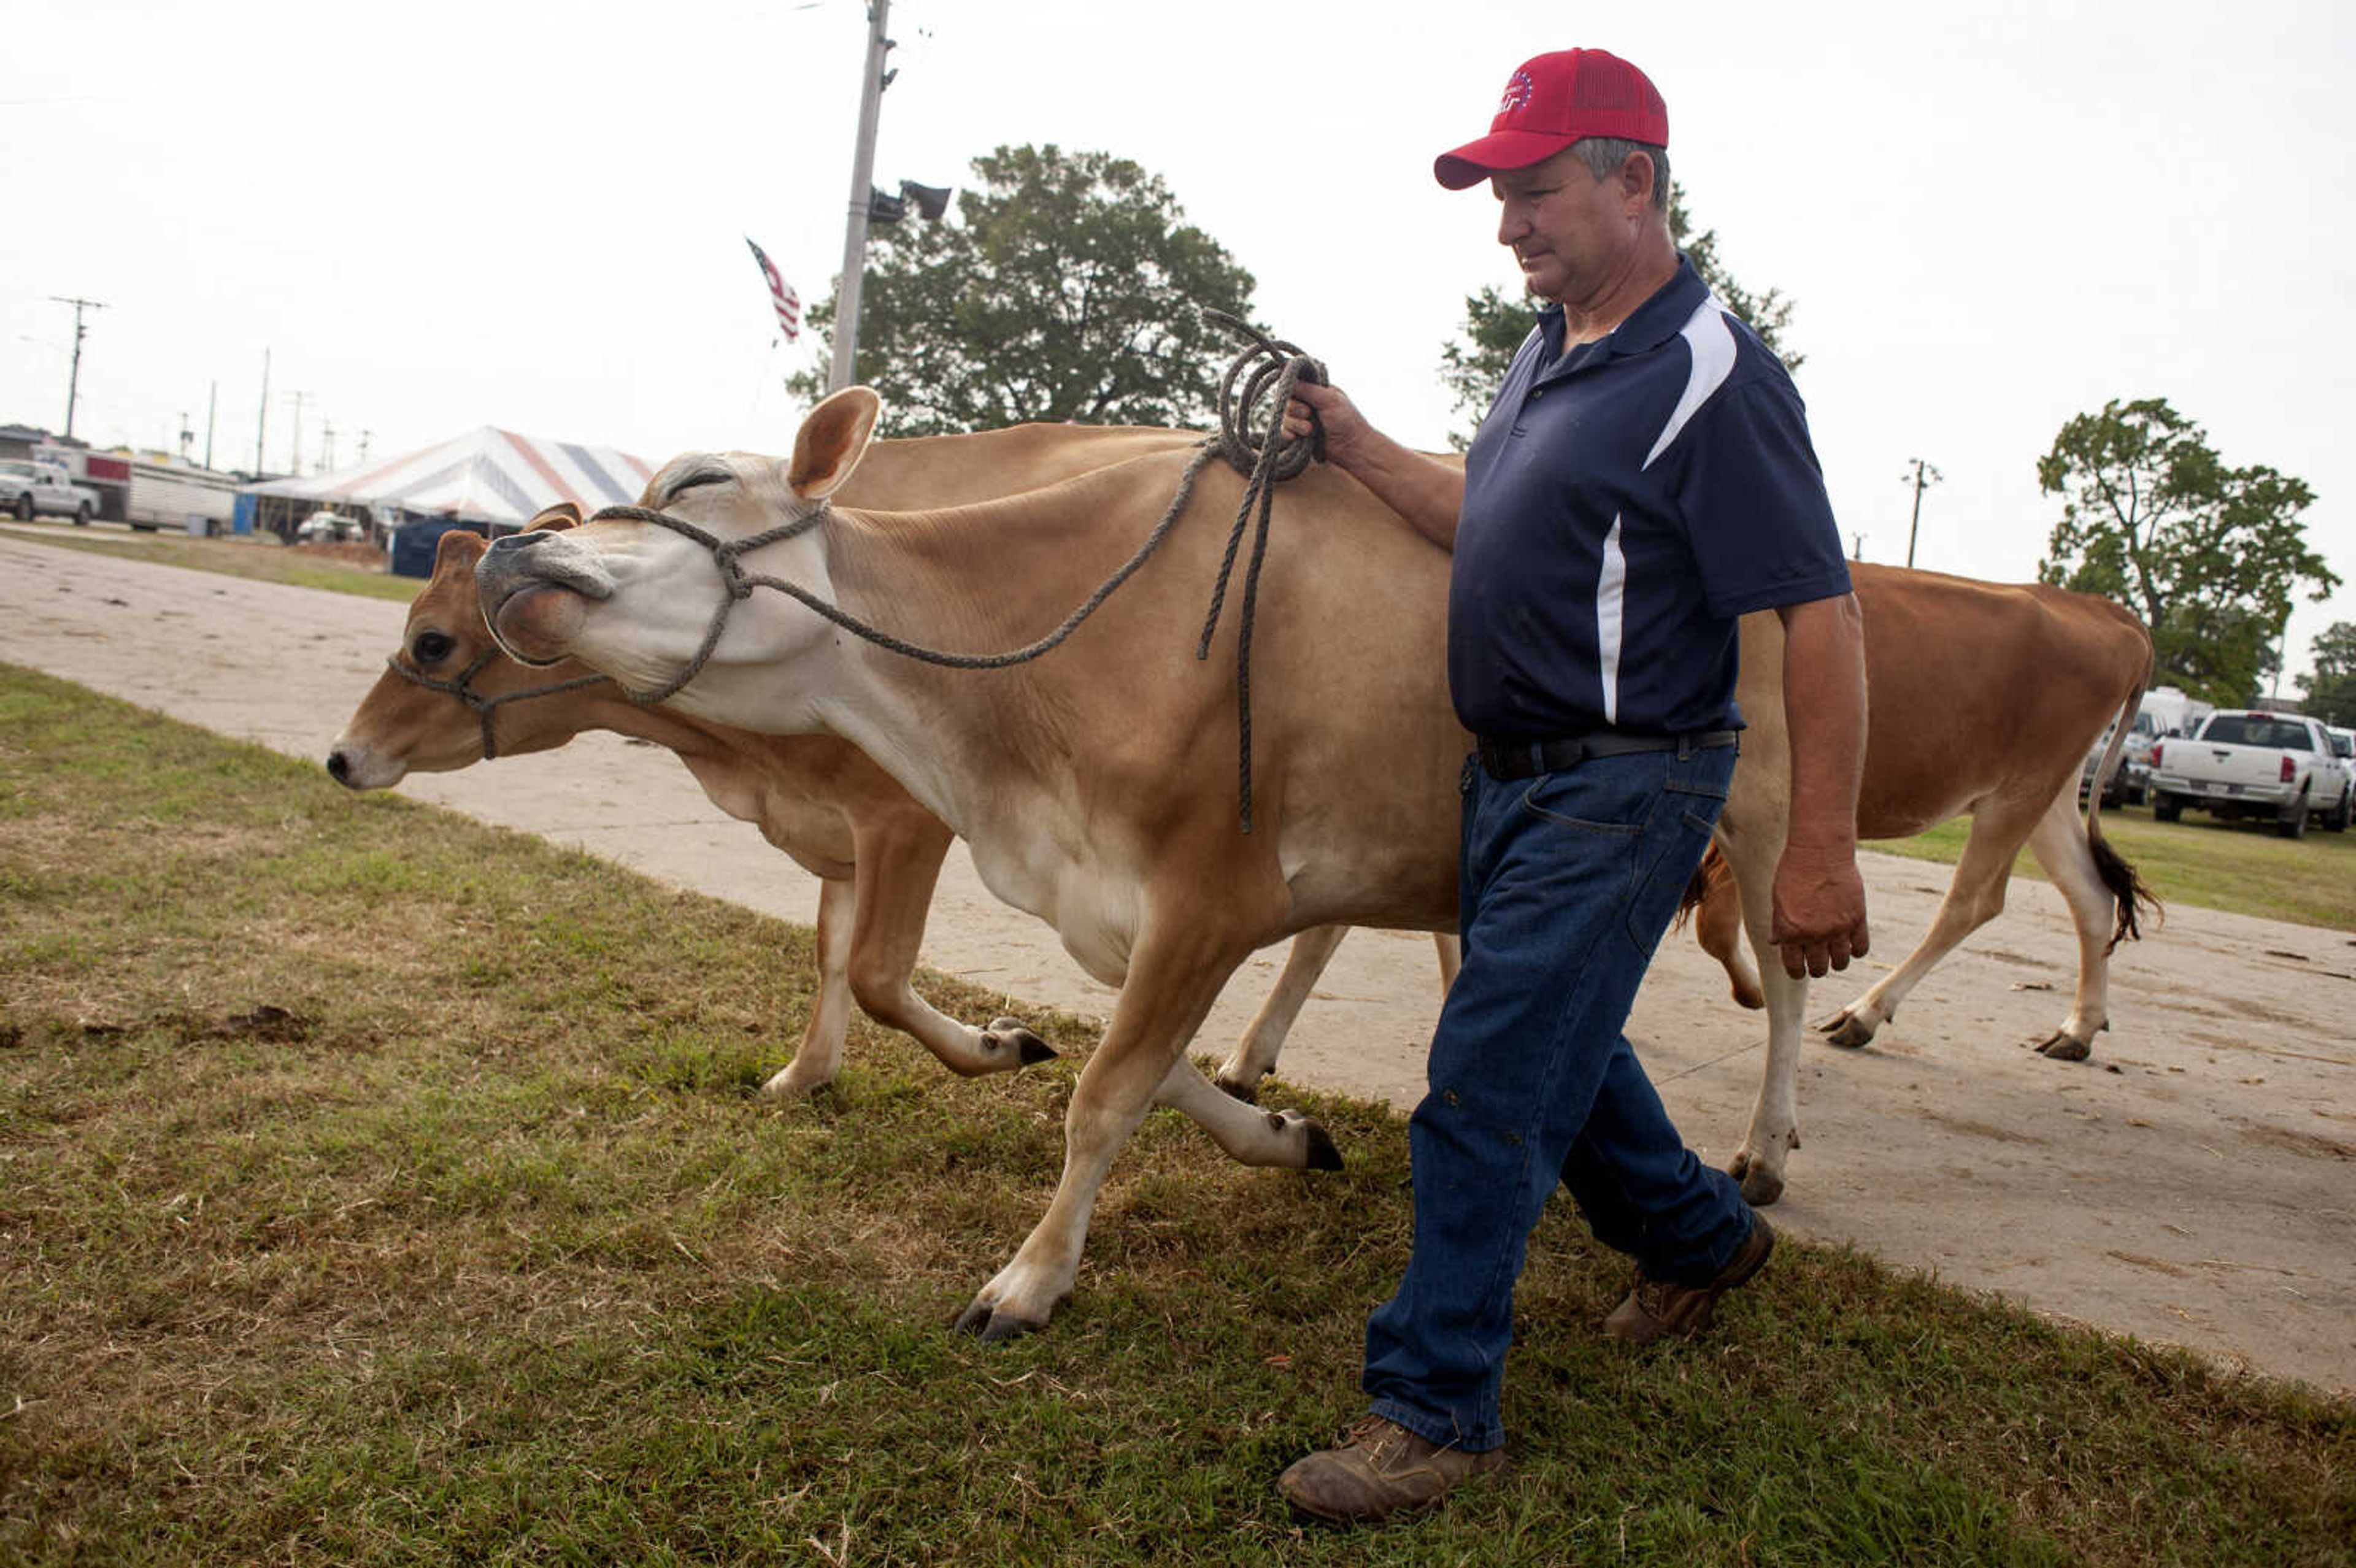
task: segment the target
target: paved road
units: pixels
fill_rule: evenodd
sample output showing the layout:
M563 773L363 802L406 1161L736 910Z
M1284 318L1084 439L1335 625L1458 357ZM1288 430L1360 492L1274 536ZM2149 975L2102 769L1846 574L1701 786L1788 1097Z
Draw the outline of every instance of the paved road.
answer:
M2072 1317L2343 1391L2356 1387L2356 949L2347 934L2183 908L2114 963L2113 1026L2088 1065L2054 1064L2023 1049L2067 1011L2075 947L2061 901L2042 883L2015 882L2010 910L1921 985L1901 1020L1863 1053L1811 1047L1801 1083L1803 1135L1778 1225ZM402 605L90 556L27 541L35 528L0 530L0 660L43 669L220 731L317 760L397 644ZM815 908L815 883L711 805L666 752L593 735L560 751L404 782L403 794L579 847L669 883L805 922ZM1362 931L1350 937L1287 1050L1284 1074L1301 1083L1413 1104L1438 999L1427 938ZM1630 1028L1682 1127L1707 1157L1723 1159L1748 1121L1763 1027L1725 1003L1721 978L1687 941L1666 944ZM945 873L925 951L929 965L1018 997L1100 1018L1114 997L1071 964L1046 929L991 900L959 850ZM1832 987L1822 1014L1895 962L1928 925L1946 873L1929 864L1871 853L1864 858L1878 943L1864 976ZM1267 953L1240 974L1205 1030L1205 1050L1223 1051L1249 1017L1282 955ZM1001 1260L976 1258L977 1279Z

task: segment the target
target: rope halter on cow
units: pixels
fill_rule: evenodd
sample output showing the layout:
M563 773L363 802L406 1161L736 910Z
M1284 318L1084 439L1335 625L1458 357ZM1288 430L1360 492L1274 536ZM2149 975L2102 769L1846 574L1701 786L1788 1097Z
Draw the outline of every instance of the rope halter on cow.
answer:
M492 716L498 708L509 703L571 691L611 679L598 673L513 692L487 696L474 689L473 680L500 655L494 645L467 666L454 681L442 679L403 662L398 654L387 658L388 668L402 678L423 688L454 696L479 719L484 762L497 758Z
M1163 516L1139 548L1052 631L1020 648L984 656L923 647L873 625L794 582L746 571L742 559L754 551L799 537L822 523L830 507L823 501L791 521L740 539L726 540L683 518L649 507L618 506L603 508L586 521L633 520L660 527L701 545L709 552L726 592L697 651L672 678L649 691L627 693L635 702L649 706L672 698L701 674L713 655L735 605L761 587L782 592L832 624L886 651L943 667L980 670L1010 667L1034 660L1062 645L1158 550L1188 505L1200 472L1215 457L1224 458L1248 478L1216 577L1195 657L1207 660L1244 533L1257 517L1239 621L1237 664L1239 816L1243 833L1253 831L1249 667L1258 584L1277 484L1300 475L1322 448L1322 434L1287 440L1281 432L1286 405L1300 380L1323 381L1323 367L1288 343L1271 339L1226 313L1205 310L1205 319L1250 336L1255 342L1230 364L1220 387L1221 431L1205 441L1186 465ZM1264 435L1252 428L1253 415L1266 406Z

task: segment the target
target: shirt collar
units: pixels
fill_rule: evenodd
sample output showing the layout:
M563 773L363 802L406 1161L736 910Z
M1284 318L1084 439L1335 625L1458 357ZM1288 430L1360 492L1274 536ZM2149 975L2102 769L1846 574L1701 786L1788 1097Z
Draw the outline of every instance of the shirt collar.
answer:
M1601 341L1586 347L1580 362L1590 363L1605 356L1624 357L1654 350L1678 335L1709 293L1690 261L1680 252L1676 272ZM1540 324L1552 356L1560 356L1565 331L1562 305L1549 302L1540 312Z

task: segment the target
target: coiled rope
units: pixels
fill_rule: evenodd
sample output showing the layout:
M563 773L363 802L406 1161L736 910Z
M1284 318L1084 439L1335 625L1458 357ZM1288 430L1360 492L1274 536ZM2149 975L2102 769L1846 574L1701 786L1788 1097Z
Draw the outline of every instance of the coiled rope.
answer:
M633 506L605 507L586 520L627 519L659 526L701 545L710 553L726 592L697 651L674 677L648 692L629 692L632 701L650 705L669 699L701 673L715 651L734 606L762 587L784 593L823 618L879 648L938 667L977 670L1010 667L1034 660L1063 644L1160 549L1190 501L1200 472L1214 457L1223 458L1248 477L1215 581L1196 656L1207 660L1244 533L1257 517L1252 551L1246 571L1238 635L1239 817L1243 833L1253 831L1249 663L1259 576L1267 545L1276 485L1302 472L1320 450L1322 435L1287 440L1281 435L1284 408L1300 380L1323 381L1323 368L1290 344L1270 339L1226 313L1205 310L1205 318L1255 339L1230 365L1220 385L1221 432L1205 441L1187 464L1163 516L1139 548L1052 631L1023 647L991 655L956 653L926 647L874 626L794 582L745 570L743 557L819 527L830 509L824 501L797 519L744 539L727 541L686 520L658 509ZM1265 433L1253 430L1253 416L1265 405Z

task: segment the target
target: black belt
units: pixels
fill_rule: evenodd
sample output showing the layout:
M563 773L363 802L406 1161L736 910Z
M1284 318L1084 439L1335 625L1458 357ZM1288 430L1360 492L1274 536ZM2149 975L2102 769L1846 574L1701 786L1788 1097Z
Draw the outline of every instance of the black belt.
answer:
M1644 736L1607 731L1535 741L1505 741L1477 737L1477 751L1482 765L1492 778L1504 782L1568 770L1589 759L1644 752L1675 752L1682 755L1689 752L1738 746L1739 731L1718 730L1671 736Z

